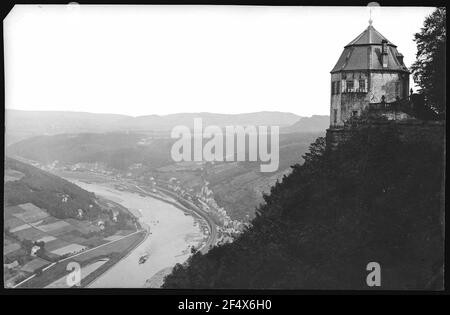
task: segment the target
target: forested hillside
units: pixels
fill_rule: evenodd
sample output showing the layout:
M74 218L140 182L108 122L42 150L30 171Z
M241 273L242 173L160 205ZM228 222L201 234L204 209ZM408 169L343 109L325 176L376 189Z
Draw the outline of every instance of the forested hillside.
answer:
M21 175L21 179L5 181L4 188L4 202L5 206L14 206L20 204L31 203L41 208L46 209L49 214L57 218L76 218L78 214L78 209L82 209L86 218L95 218L101 211L96 201L95 195L61 178L34 167L13 159L5 157L5 175L12 171Z
M366 267L369 262L377 262L381 265L382 289L442 289L443 243L443 212L444 128L431 139L420 136L404 139L393 124L380 127L366 125L356 130L350 140L331 151L326 149L324 138L318 138L304 157L305 162L301 165L294 165L292 173L274 186L265 198L266 203L258 209L258 214L250 228L232 243L214 248L205 255L197 253L184 265L177 265L165 281L164 288L246 288L267 289L271 288L326 289L369 289L366 284Z
M154 168L171 163L170 148L173 142L171 139L154 139L142 134L121 132L123 133L95 133L63 134L51 136L39 136L27 139L14 144L8 147L7 153L13 156L19 156L45 164L50 163L56 160L63 164L73 164L81 162L96 162L105 163L110 167L122 170L127 170L129 166L135 163L143 163ZM140 141L147 141L144 146Z
M138 133L94 133L64 134L49 136L39 136L23 140L7 147L7 154L13 157L17 156L47 165L57 161L59 165L71 165L82 162L101 163L112 169L126 173L133 172L134 176L146 178L152 177L165 180L175 177L180 180L184 187L194 189L197 193L201 190L206 179L219 206L225 207L233 219L246 220L253 217L256 206L262 202L262 191L265 191L293 165L308 148L309 144L320 135L324 135L324 131L313 133L303 133L281 134L279 145L279 166L277 171L272 173L260 173L260 161L252 162L239 162L227 163L223 162L209 163L201 172L195 163L177 165L170 156L171 147L176 140L169 138L160 138ZM134 164L141 164L137 169Z

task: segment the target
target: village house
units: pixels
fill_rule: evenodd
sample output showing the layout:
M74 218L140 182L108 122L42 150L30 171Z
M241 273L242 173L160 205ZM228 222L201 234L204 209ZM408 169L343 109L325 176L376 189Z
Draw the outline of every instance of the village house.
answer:
M99 220L97 223L97 226L102 230L106 229L105 228L105 222L103 220Z
M114 209L112 209L112 220L115 222L119 221L118 220L119 211Z
M9 269L13 269L19 266L19 262L16 260L10 263L6 263L4 264L4 268Z
M31 256L36 256L37 252L40 250L40 246L36 245L34 245L31 249Z

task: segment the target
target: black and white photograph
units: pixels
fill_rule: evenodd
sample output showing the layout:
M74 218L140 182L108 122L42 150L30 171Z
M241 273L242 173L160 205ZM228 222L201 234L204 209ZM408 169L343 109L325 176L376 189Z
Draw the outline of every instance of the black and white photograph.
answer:
M4 112L3 290L10 293L34 290L50 292L142 289L155 294L179 290L219 292L218 290L319 291L358 291L444 292L446 129L446 7L434 6L390 6L371 1L358 6L246 5L147 5L87 4L72 2L65 4L15 4L3 16ZM227 308L270 309L271 300L225 302ZM215 305L181 298L177 309L211 311Z

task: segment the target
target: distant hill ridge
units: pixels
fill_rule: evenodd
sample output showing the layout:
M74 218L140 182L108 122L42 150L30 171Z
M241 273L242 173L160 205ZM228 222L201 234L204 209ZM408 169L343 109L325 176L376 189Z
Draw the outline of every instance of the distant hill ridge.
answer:
M281 132L287 133L302 132L320 132L325 130L328 128L330 121L330 117L327 115L314 115L310 117L301 117L298 121L291 125L281 129Z
M317 128L313 128L314 123L305 123L310 119L315 119L316 115L310 118L302 117L292 113L273 111L266 111L238 114L221 114L204 112L196 113L181 113L165 115L150 115L134 117L125 115L81 112L47 111L34 111L12 110L5 110L6 140L7 145L27 138L39 135L51 135L65 133L105 132L118 131L144 131L167 132L177 125L185 125L192 128L194 118L202 118L204 126L215 125L222 127L229 125L276 125L284 128L301 122L300 126L296 127L294 132L302 132L302 125L306 126L306 132L315 131L325 131L322 123ZM290 132L288 128L286 132Z
M271 125L288 126L296 122L301 117L291 113L279 112L260 112L237 114L219 114L213 113L202 112L198 113L180 113L161 116L155 115L132 117L127 118L117 122L114 127L120 130L144 130L169 131L174 127L178 125L193 127L194 118L202 118L203 126L212 125L223 127L229 125Z

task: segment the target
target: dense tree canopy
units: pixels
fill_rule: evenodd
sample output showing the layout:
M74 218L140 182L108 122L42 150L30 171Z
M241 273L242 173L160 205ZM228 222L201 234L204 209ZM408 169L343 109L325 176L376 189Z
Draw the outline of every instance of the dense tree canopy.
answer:
M62 219L69 218L77 218L79 208L84 211L86 218L95 218L101 211L96 201L95 194L87 191L61 178L32 166L7 157L5 159L5 169L10 169L22 172L25 176L19 180L4 183L4 205L11 206L27 203L31 203L47 211L51 215Z
M417 50L416 60L411 68L414 76L414 80L420 88L420 93L424 94L427 105L439 113L445 113L446 109L445 97L446 91L446 8L437 8L432 14L425 19L424 26L419 33L415 33L414 40L417 44Z
M265 198L266 203L260 207L251 227L232 243L214 248L207 254L195 253L185 265L177 265L165 281L164 288L260 288L341 289L366 289L367 263L377 261L382 267L382 288L387 289L413 289L438 288L442 286L443 239L441 219L443 162L443 127L432 139L421 137L421 131L407 141L402 138L395 125L382 127L370 126L361 127L348 142L331 151L326 149L324 138L320 138L312 145L309 153L304 155L304 165L294 165L292 173L274 186Z

